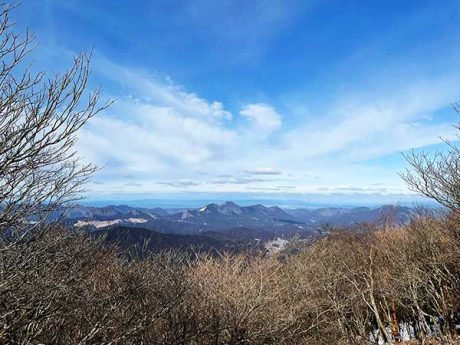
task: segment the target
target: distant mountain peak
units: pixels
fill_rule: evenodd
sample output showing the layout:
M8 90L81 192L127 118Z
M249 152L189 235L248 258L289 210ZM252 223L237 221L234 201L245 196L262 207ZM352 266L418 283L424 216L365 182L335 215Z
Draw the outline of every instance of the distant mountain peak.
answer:
M231 201L227 201L223 203L219 206L224 207L222 206L229 207L241 207L239 206L235 203Z
M182 212L181 219L184 220L188 218L194 217L194 215L191 211L187 210L186 210Z
M200 213L211 213L217 211L219 206L215 203L212 203L205 206L200 209L199 210Z
M226 215L238 214L242 214L243 213L241 207L236 204L236 203L229 201L223 203L220 205L215 204L217 203L212 203L205 206L200 209L199 208L199 213L202 214L214 214L218 213Z
M242 214L242 210L241 207L234 203L230 201L227 201L220 205L218 209L219 212L225 214Z

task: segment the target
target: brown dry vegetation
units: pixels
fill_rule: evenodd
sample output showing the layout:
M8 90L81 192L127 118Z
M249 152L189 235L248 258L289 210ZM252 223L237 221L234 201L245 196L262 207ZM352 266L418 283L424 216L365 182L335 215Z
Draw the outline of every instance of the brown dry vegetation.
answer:
M266 257L248 254L213 256L202 255L192 260L177 252L164 252L139 261L127 260L113 248L109 248L87 235L62 229L48 229L12 245L3 244L0 259L0 344L320 344L371 344L376 342L369 334L377 332L389 342L398 341L398 329L404 324L411 324L416 330L415 338L421 342L437 341L454 344L456 339L455 324L459 324L460 290L459 226L456 220L419 214L405 227L369 228L337 231L314 242L297 254L280 257Z

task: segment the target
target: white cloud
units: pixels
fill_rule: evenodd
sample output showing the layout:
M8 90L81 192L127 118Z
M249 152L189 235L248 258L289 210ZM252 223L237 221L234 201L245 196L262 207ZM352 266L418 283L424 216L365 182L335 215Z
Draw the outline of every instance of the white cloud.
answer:
M417 148L439 143L441 137L452 138L455 131L451 125L451 119L439 120L435 115L436 111L444 108L456 99L456 86L460 82L460 78L452 78L429 80L408 85L404 83L389 90L377 90L355 95L351 92L342 99L338 99L327 112L318 115L314 118L294 129L284 133L283 140L286 148L284 156L286 160L296 160L323 157L339 157L345 160L363 160L403 151L412 148Z
M121 193L132 192L175 192L186 189L191 192L233 192L326 193L347 193L359 191L365 193L402 193L406 190L396 173L396 167L365 161L414 147L421 147L440 142L439 136L449 137L455 132L448 121L439 121L434 112L454 100L456 79L432 80L392 89L354 95L350 93L334 102L315 117L306 118L296 126L282 122L282 117L271 104L249 103L241 109L240 116L247 121L236 120L221 101L210 101L167 80L163 81L127 67L104 63L104 74L121 89L117 102L109 110L93 119L80 135L79 147L83 155L104 168L97 179L104 184L94 184L91 190L101 192L115 190ZM137 185L127 184L124 176L135 175ZM377 180L383 184L377 189L371 185ZM290 188L280 187L281 182Z
M270 167L260 167L262 168L257 168L253 170L247 170L246 173L254 175L280 175L283 173Z
M229 143L236 139L237 134L216 124L210 123L208 118L201 119L189 116L185 113L179 112L172 107L161 106L129 100L119 100L117 105L106 114L93 119L89 125L82 133L80 145L86 156L90 156L104 166L106 162L116 163L117 169L128 169L128 171L153 172L166 171L180 166L185 167L191 167L207 161L222 159L225 155Z
M134 94L133 98L149 104L154 104L158 106L164 106L172 108L177 112L182 113L189 117L197 117L203 120L209 121L220 120L231 120L232 114L224 108L222 103L218 101L208 101L191 92L186 91L183 87L172 82L169 77L164 80L151 76L147 72L130 68L113 63L99 56L95 63L99 73L118 84L123 86L132 94Z
M240 111L240 115L241 115L249 119L253 126L255 130L263 134L268 135L277 130L280 129L282 124L281 117L272 106L266 104L260 103L250 104L246 106Z

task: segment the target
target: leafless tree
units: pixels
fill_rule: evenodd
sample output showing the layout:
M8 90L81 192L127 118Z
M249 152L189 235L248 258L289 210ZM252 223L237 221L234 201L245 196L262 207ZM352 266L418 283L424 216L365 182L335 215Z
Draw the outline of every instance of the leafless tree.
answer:
M433 155L423 152L418 152L412 151L404 156L409 164L409 168L400 174L402 178L408 185L411 190L418 192L436 201L456 213L460 213L460 148L449 141L445 140L448 147L447 152L439 152ZM454 109L460 115L460 106L455 104ZM456 125L455 128L460 129L460 125Z
M74 58L73 65L64 73L48 78L44 72L33 73L31 65L26 63L33 48L34 37L27 32L20 34L14 33L14 25L9 18L12 7L3 3L0 15L0 232L22 226L34 216L34 223L40 223L54 210L79 197L84 183L95 170L95 166L88 164L82 164L75 149L76 133L89 119L106 107L108 103L100 105L100 91L86 92L90 73L89 66L91 54L82 53Z

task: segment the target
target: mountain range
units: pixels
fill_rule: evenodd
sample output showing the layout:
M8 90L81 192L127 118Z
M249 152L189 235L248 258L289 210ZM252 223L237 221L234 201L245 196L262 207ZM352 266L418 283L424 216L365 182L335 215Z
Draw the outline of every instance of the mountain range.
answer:
M318 230L327 225L341 227L361 223L378 223L385 217L389 217L398 222L407 223L413 210L407 207L387 205L375 208L363 207L351 208L283 209L277 206L265 206L260 204L248 206L240 206L233 202L228 201L221 204L212 203L199 208L193 208L180 210L174 209L132 207L125 205L112 205L101 207L95 207L79 205L55 213L52 217L63 219L67 224L105 237L110 242L117 243L123 247L138 248L147 244L149 250L157 250L169 248L179 249L192 247L207 250L213 248L217 250L228 249L232 250L239 246L255 246L282 238L288 239L293 237L310 238L318 235Z
M384 206L376 208L361 207L353 208L285 209L275 206L265 206L260 204L249 206L241 206L229 201L219 205L214 203L198 208L186 209L181 211L158 208L142 208L123 205L99 207L94 207L78 205L69 209L63 214L56 214L55 217L62 216L67 223L78 227L83 227L95 230L107 227L120 226L140 227L164 233L189 234L197 234L209 232L230 232L240 228L264 231L277 235L299 233L306 235L314 233L318 227L328 224L335 226L346 226L366 222L378 222L386 215L390 215L395 220L402 223L408 222L411 212L411 208L399 206Z

